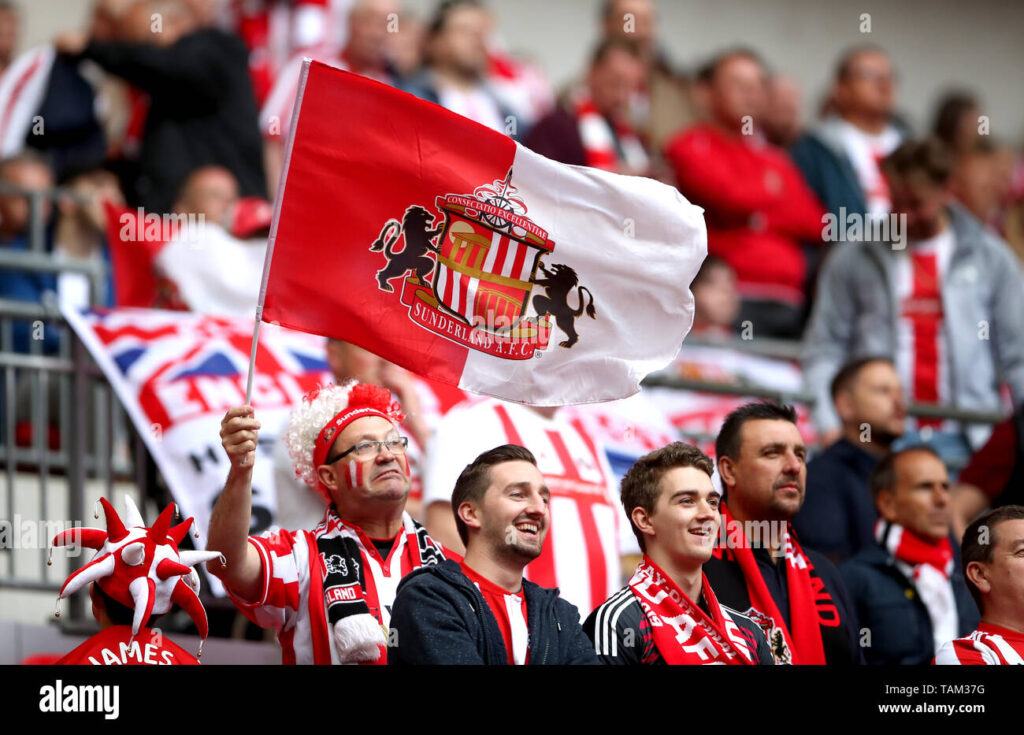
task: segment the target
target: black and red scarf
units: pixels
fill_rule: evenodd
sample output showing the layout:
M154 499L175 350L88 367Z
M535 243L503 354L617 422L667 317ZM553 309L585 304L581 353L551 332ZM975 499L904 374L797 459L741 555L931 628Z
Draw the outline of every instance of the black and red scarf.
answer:
M790 625L786 624L785 619L768 589L741 524L733 518L723 502L721 509L723 527L729 548L717 547L714 554L722 562L735 565L742 574L745 590L730 590L731 596L726 595L730 605L742 611L761 626L778 663L805 664L826 664L826 637L841 636L845 639L848 635L842 626L838 611L828 591L801 547L790 525L786 525L781 542L785 555ZM723 596L723 587L719 586L719 594ZM848 643L836 643L848 648ZM744 612L743 603L749 606Z

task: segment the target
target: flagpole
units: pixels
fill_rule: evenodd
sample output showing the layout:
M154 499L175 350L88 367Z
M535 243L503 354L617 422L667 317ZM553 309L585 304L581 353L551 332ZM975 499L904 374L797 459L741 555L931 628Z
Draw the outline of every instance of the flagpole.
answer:
M302 68L296 98L294 104L283 163L281 171L265 258L264 266L256 310L254 328L246 387L246 406L251 406L251 401L255 370L255 365L269 274L273 253L281 207L284 196L292 148L301 109L301 103L311 62L311 58L305 57ZM248 455L242 459L242 466L248 465Z

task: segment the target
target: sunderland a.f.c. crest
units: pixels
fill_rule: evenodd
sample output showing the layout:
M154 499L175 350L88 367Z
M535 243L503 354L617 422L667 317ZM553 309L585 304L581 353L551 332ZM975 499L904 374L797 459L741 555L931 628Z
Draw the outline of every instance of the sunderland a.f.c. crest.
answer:
M566 335L560 346L569 349L580 340L575 323L581 315L597 318L592 293L580 284L576 272L567 265L542 262L556 247L547 232L526 216L527 207L510 184L511 168L505 180L478 187L472 195L450 194L435 198L436 213L416 203L408 207L401 219L388 219L370 250L383 253L388 262L375 274L381 291L393 292L396 279L402 278L400 297L414 323L460 344L505 359L523 360L548 347L553 323ZM569 303L574 288L578 305L571 307ZM545 294L534 294L535 287L545 290Z

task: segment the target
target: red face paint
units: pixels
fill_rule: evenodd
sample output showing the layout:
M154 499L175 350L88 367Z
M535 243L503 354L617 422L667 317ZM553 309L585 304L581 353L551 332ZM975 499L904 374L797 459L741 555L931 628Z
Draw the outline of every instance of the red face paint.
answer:
M362 486L364 477L363 470L363 463L357 461L353 461L348 463L345 476L350 490Z

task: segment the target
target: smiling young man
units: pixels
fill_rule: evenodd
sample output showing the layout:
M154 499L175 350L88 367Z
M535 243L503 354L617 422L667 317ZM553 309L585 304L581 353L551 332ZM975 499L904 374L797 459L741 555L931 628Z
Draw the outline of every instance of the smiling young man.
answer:
M727 415L716 441L717 462L725 497L721 507L725 543L719 545L703 569L720 600L754 620L763 629L778 663L811 664L860 663L862 658L856 636L857 629L846 591L836 568L823 555L802 547L790 524L804 501L806 473L806 448L796 425L796 414L792 407L765 403L747 403Z
M701 569L710 558L720 529L719 494L712 484L713 462L697 448L677 441L640 458L622 479L622 501L644 556L628 585L592 612L583 626L603 664L775 664L764 634L752 620L720 604Z
M518 445L504 445L483 453L461 472L452 494L452 506L459 535L467 550L462 562L449 561L411 573L399 586L391 619L392 633L389 640L388 664L474 664L493 665L594 664L598 661L580 625L578 609L558 596L558 590L541 587L523 578L524 567L540 555L550 522L550 492L531 452Z
M962 565L968 586L980 609L982 620L977 629L968 636L945 643L938 650L934 663L941 665L1024 665L1024 506L1008 505L986 512L971 523L965 532L962 544Z
M314 530L278 531L259 537L249 536L252 495L253 461L260 425L249 406L231 408L222 420L221 438L232 466L225 487L213 509L207 546L222 553L227 563L209 562L208 569L221 579L238 608L258 625L276 630L286 664L384 663L390 612L399 580L414 569L444 560L444 550L404 510L410 487L406 438L399 434L400 413L388 390L375 385L350 383L342 386L330 385L309 394L293 412L284 437L298 476L319 492L327 507L322 521Z

